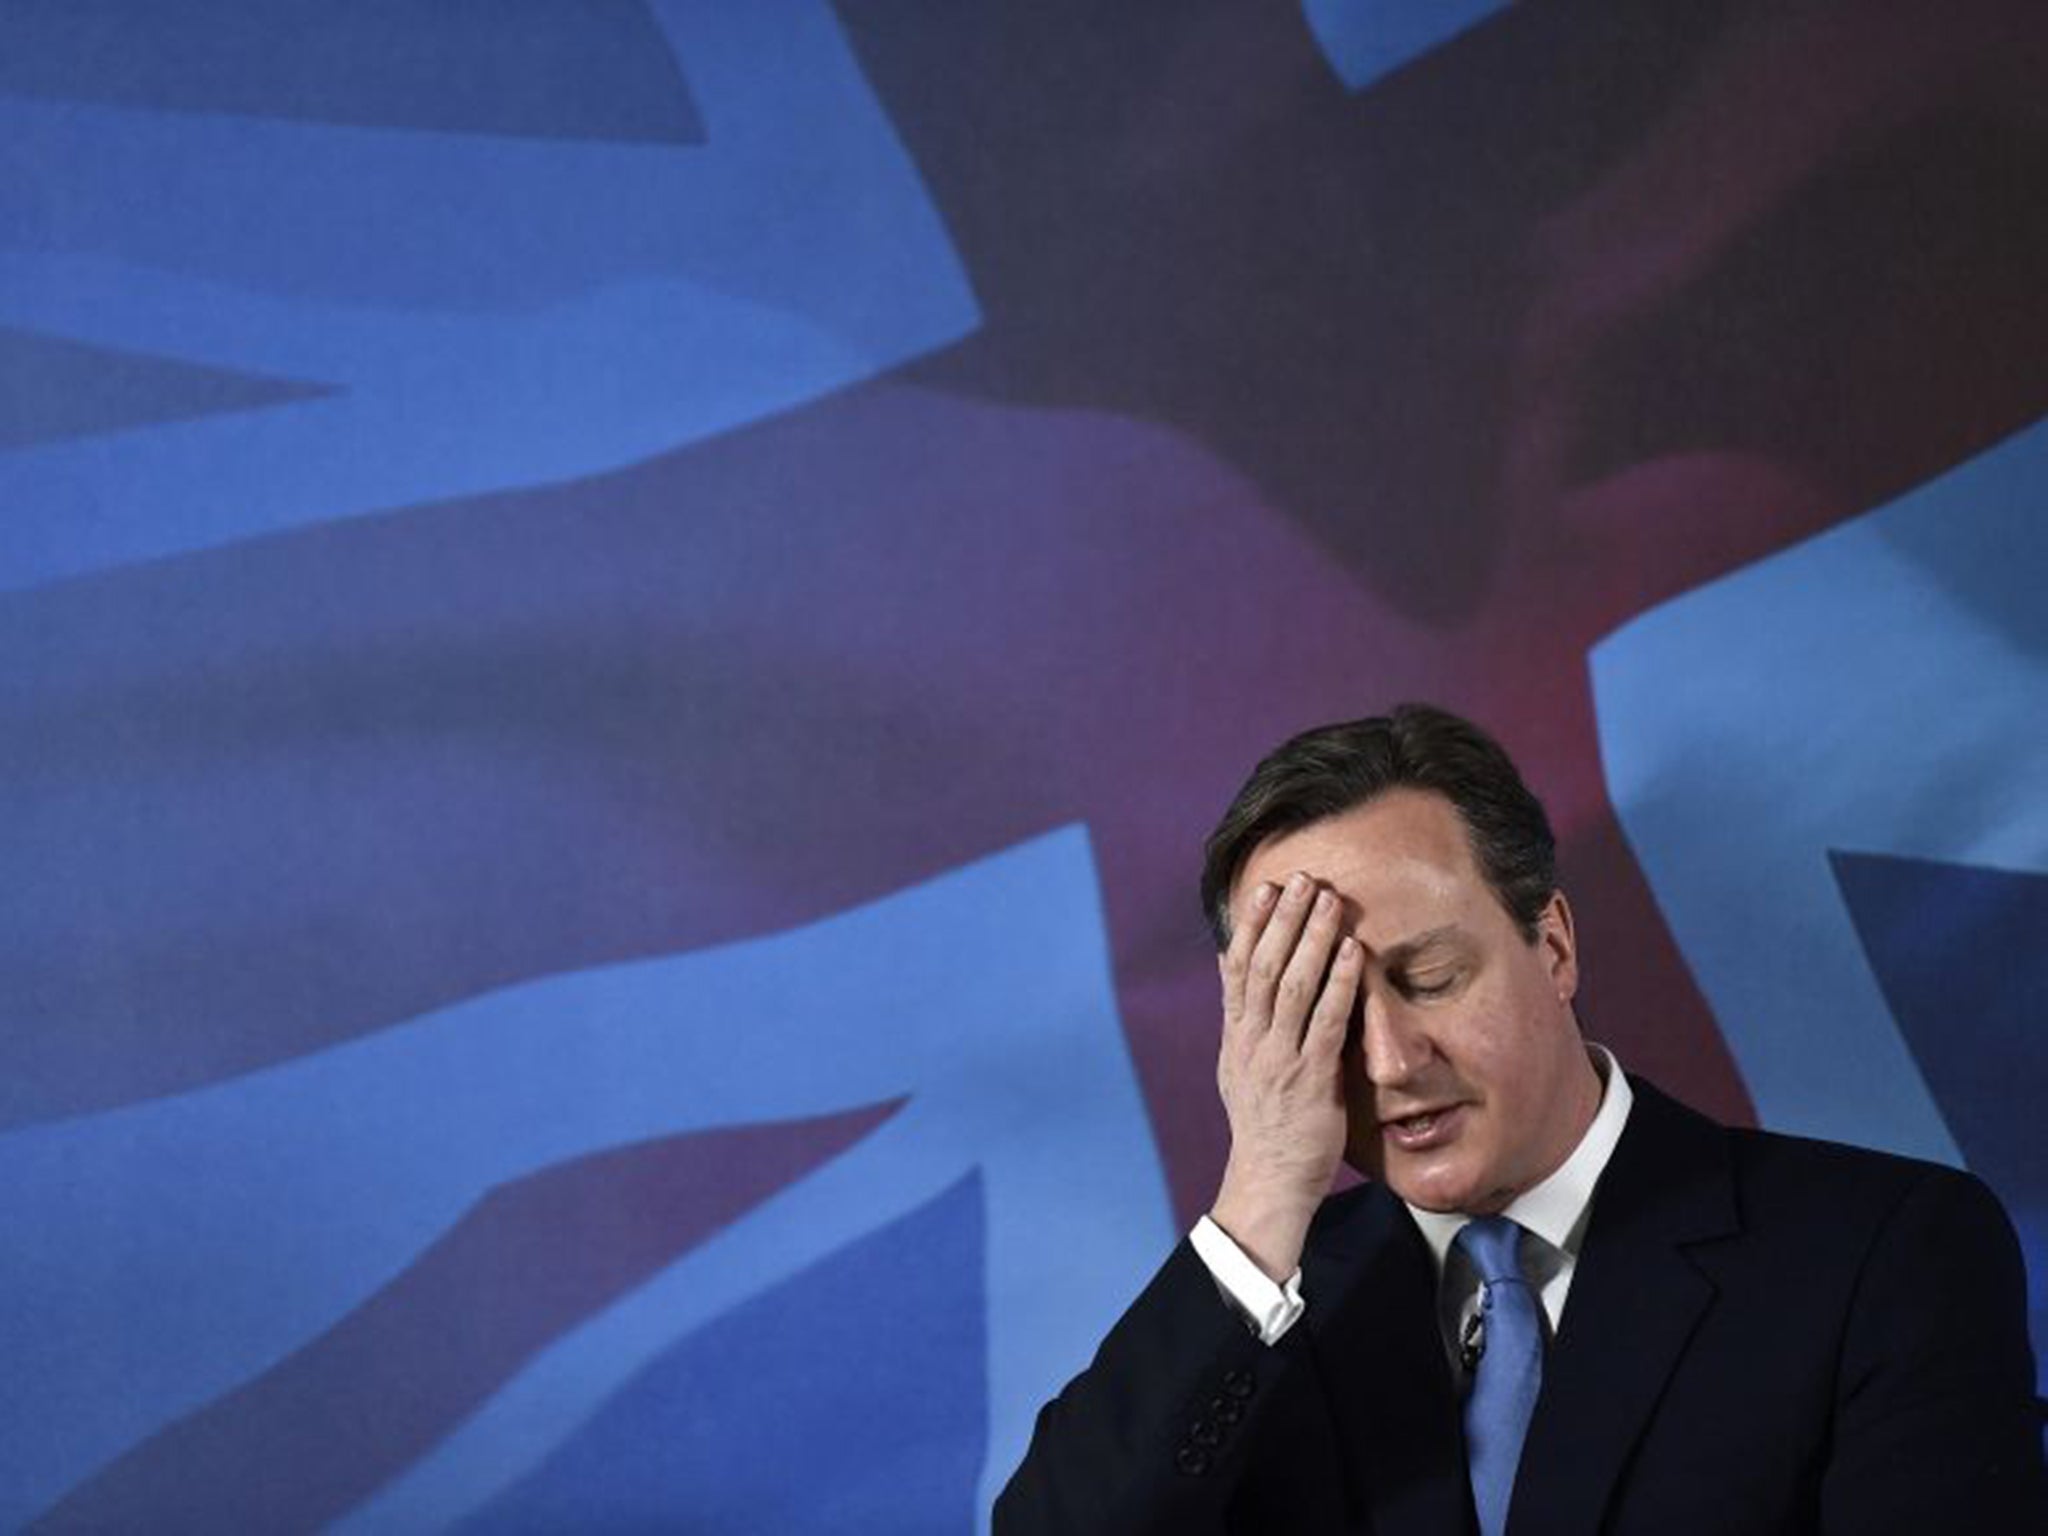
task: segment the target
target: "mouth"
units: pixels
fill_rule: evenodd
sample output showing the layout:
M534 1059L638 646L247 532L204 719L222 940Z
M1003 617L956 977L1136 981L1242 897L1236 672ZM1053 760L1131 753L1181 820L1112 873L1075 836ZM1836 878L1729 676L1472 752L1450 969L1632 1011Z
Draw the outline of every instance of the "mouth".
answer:
M1384 1137L1402 1152L1423 1151L1444 1144L1453 1138L1463 1115L1463 1105L1450 1104L1383 1121L1381 1129Z

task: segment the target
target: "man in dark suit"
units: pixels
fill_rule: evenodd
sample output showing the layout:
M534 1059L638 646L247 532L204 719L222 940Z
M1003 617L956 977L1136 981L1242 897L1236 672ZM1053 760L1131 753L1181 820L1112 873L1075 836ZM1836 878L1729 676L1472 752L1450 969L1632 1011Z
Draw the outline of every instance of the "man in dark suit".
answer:
M1030 1448L994 1510L999 1533L1516 1533L2018 1532L2048 1530L2021 1261L2009 1222L1978 1180L1932 1164L1713 1124L1627 1073L1577 1028L1577 946L1546 816L1500 748L1465 720L1408 705L1390 715L1304 733L1260 764L1210 839L1202 888L1221 954L1224 1021L1218 1076L1233 1141L1217 1201L1105 1340L1091 1366L1042 1411ZM1326 1200L1340 1157L1369 1182Z

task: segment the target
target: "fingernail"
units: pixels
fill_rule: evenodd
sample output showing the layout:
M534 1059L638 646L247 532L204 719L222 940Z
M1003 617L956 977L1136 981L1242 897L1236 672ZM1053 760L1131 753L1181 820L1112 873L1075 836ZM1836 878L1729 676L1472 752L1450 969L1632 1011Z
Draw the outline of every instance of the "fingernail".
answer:
M1326 915L1332 908L1334 903L1331 894L1326 890L1318 893L1315 900L1314 909L1318 915Z
M1254 894L1255 905L1260 908L1269 907L1279 894L1279 888L1270 882L1262 882L1257 888Z
M1340 958L1347 960L1355 959L1360 951L1359 942L1353 937L1345 934L1340 944Z
M1298 895L1306 892L1310 884L1309 877L1303 872L1296 872L1290 876L1288 883L1289 893Z

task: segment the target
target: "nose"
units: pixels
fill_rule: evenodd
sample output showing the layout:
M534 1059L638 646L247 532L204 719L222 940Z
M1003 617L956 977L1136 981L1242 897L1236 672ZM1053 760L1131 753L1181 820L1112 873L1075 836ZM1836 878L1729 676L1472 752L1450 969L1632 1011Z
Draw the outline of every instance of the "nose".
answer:
M1361 1000L1362 1022L1359 1039L1367 1079L1378 1088L1399 1088L1417 1079L1434 1055L1434 1047L1416 1011L1384 985L1367 987Z

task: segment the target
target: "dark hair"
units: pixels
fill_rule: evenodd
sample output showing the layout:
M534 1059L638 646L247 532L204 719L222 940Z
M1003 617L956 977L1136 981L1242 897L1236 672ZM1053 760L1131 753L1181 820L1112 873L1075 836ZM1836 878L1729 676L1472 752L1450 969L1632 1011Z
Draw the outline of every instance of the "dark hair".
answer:
M1287 741L1258 764L1205 844L1200 898L1219 951L1228 945L1230 892L1247 858L1265 840L1346 812L1398 787L1436 792L1448 800L1463 824L1476 862L1495 894L1528 940L1534 941L1539 916L1557 887L1554 837L1545 811L1499 743L1469 721L1429 704L1399 704L1388 714L1308 730Z

